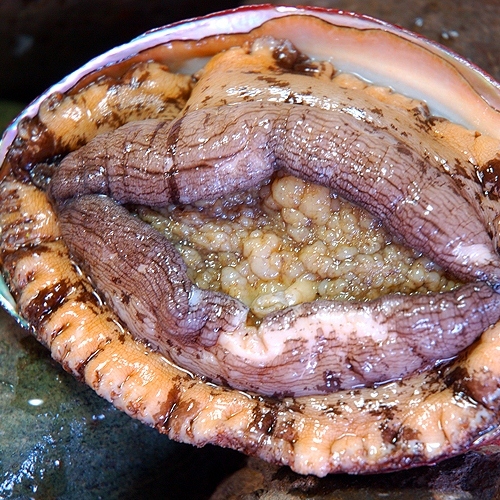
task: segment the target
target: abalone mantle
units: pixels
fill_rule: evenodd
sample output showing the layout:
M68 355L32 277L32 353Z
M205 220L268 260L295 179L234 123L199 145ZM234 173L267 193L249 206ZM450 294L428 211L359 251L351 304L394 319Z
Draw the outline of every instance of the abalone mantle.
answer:
M320 475L335 470L365 471L391 468L407 463L408 459L402 457L432 455L433 450L426 449L418 433L423 427L426 432L437 432L421 421L416 413L401 407L400 402L406 397L415 404L422 403L433 395L444 397L451 391L454 401L462 401L459 405L470 429L480 427L486 421L495 422L488 410L491 385L475 385L482 377L470 377L464 370L481 344L490 341L495 328L483 335L480 342L466 359L431 373L419 375L408 381L391 384L372 390L365 389L340 394L336 397L286 398L280 401L268 401L243 395L248 401L247 410L251 410L252 417L237 404L241 396L235 396L233 409L226 408L230 415L231 426L241 424L247 428L244 447L230 430L229 437L224 429L211 430L217 434L216 442L255 452L266 458L290 463L298 472L312 472ZM20 294L19 301L21 308L24 300L25 308L24 313L36 328L41 339L52 346L53 352L69 369L78 372L103 393L107 388L101 386L102 378L113 377L112 373L104 373L102 363L109 364L102 355L113 341L113 335L103 338L101 333L99 343L103 346L89 358L70 351L84 347L73 344L74 338L64 344L61 335L67 334L53 323L59 321L52 312L57 304L56 294L42 300L38 293L33 300L21 297L27 283L37 286L34 280L36 274L31 271L23 275L32 256L24 247L21 255L6 259L6 267L9 272L14 290ZM160 404L143 397L136 399L130 394L125 395L122 391L104 394L121 406L120 399L130 412L135 413L159 427L157 419L164 420L165 430L175 437L202 445L212 425L218 426L216 422L209 422L200 415L209 408L203 406L203 402L207 403L207 393L198 401L178 405L185 391L208 391L211 395L209 399L218 398L217 404L224 404L225 396L231 397L226 390L208 385L194 379L188 383L189 377L179 386L184 377L178 374L180 378L171 381L169 395L163 402L163 410L152 415L147 404ZM32 200L27 203L41 203L38 221L46 220L30 228L30 234L18 228L33 225L30 216L15 228L11 226L4 234L14 236L11 249L18 245L25 246L27 238L34 238L34 242L53 239L58 231L48 223L52 220L49 208L41 198L36 202L37 196L30 186L19 184L17 180L9 179L3 185L5 206L10 208L15 220L19 221L20 210L24 217L34 213L35 206L22 207L26 200L17 196L27 191ZM47 270L45 285L51 282L50 290L66 288L82 300L81 307L85 298L86 309L95 309L97 304L90 305L89 296L82 291L89 289L86 285L77 293L79 279L70 268L63 270L64 262ZM323 436L332 436L319 446L324 452L314 454L313 464L297 452L312 435L307 430L317 417L324 425L321 430ZM36 259L49 259L51 254L58 257L65 254L64 245L46 243L36 250ZM362 433L347 439L349 424L347 413L356 413L356 426L366 427L368 434ZM396 425L392 432L389 423L398 417L401 413L405 414L405 426L399 429ZM382 440L377 452L366 447L366 436L371 436L373 446L378 436ZM124 346L130 344L130 338L120 333L116 338ZM128 365L135 356L129 351L119 364ZM163 362L150 354L148 368ZM447 438L442 435L444 453L450 453L451 442L446 443ZM89 366L97 356L101 359L96 373ZM431 391L427 396L418 389L417 380ZM260 446L256 446L255 435L266 436ZM130 391L144 390L131 382ZM177 419L182 415L187 416L186 411L191 416L181 422ZM66 302L60 305L58 310L71 305ZM98 341L88 338L87 346ZM341 429L343 424L348 426L339 434L335 433ZM61 281L62 272L67 272L66 278ZM284 451L281 446L287 443L288 448ZM376 431L367 430L374 424ZM53 282L48 278L54 271ZM196 431L196 420L201 425ZM453 426L453 422L446 422L447 426ZM386 419L390 408L391 418ZM412 417L416 427L411 427ZM83 320L84 313L77 315ZM164 370L175 370L166 366ZM134 371L133 376L143 376L138 374ZM446 404L440 410L446 410ZM123 347L125 353L129 348Z
M465 280L480 280L496 287L500 282L500 260L486 231L482 206L471 194L477 192L459 167L468 161L433 138L423 104L409 103L406 113L390 99L372 98L357 82L345 89L345 78L338 84L331 64L311 61L288 42L267 37L216 55L203 67L183 110L174 120L152 119L131 122L109 133L102 134L61 160L50 180L48 191L57 208L63 240L114 311L137 339L142 339L181 366L220 384L265 395L314 395L398 379L442 359L454 357L500 318L500 296L488 286L479 283L423 298L416 296L389 296L362 303L351 301L317 301L267 315L256 326L243 303L211 289L193 286L173 245L115 204L140 203L155 207L204 200L243 191L281 170L334 190L374 214L395 236ZM276 254L267 256L267 273L276 265ZM352 269L340 275L348 280L358 267L352 262ZM264 259L268 244L254 250ZM320 250L315 246L309 260L319 258ZM457 179L465 179L457 189Z

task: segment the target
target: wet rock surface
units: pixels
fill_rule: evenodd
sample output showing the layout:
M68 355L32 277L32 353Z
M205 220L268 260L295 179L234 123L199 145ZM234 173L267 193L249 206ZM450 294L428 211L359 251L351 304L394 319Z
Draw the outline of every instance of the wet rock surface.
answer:
M116 410L87 387L75 380L50 359L48 352L4 313L0 311L0 498L13 499L39 498L44 499L144 498L195 499L375 499L500 499L500 448L494 447L448 460L436 466L375 476L330 476L322 479L294 474L288 468L272 466L256 459L247 459L238 453L213 447L199 449L173 442ZM352 0L324 1L318 0L307 4L362 12L400 25L434 39L470 59L498 79L500 75L500 42L495 35L496 23L491 20L500 19L500 3L494 0L471 2L458 0L400 2L393 0ZM8 1L0 9L0 29L13 36L15 29L4 23L9 19L1 9L13 3ZM21 59L25 78L35 78L29 70L29 59ZM140 31L169 20L158 17ZM54 21L50 35L57 38L57 30L64 28ZM192 13L184 9L177 18L189 17ZM59 78L54 76L45 86ZM211 3L210 10L220 7ZM95 3L116 4L112 1Z
M435 499L445 500L472 499L497 499L500 491L500 449L496 448L479 452L471 452L463 456L450 459L434 467L426 467L388 474L361 476L333 475L323 478L295 474L285 467L276 467L253 458L249 459L246 466L221 483L210 500L254 500L258 499L273 500L299 499L350 500L382 498L391 500L408 499L414 500Z
M2 311L0 320L0 499L105 499L206 498L224 477L244 465L244 457L236 452L209 446L201 450L177 443L123 414L98 396L90 389L67 374L51 359L46 349Z

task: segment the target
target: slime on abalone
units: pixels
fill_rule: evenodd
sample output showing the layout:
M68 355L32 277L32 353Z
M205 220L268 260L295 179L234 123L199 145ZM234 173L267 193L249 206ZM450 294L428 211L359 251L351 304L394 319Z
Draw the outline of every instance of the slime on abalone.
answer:
M346 90L308 74L318 69L288 44L268 39L255 42L252 48L236 48L214 58L203 73L180 116L171 121L155 120L135 121L98 137L64 158L54 174L48 191L58 207L62 233L71 251L130 330L182 366L231 387L263 393L305 395L380 383L402 377L438 360L454 357L500 318L500 296L487 286L499 286L500 262L482 220L451 177L438 168L438 162L428 154L425 133L415 125L399 130L406 121L390 107L369 101L363 93ZM176 249L101 195L119 202L158 206L212 198L256 185L278 169L323 184L370 211L393 233L463 279L487 282L434 296L389 297L364 304L319 302L267 317L258 328L246 325L247 309L237 300L192 285ZM246 73L259 75L252 81L247 75L245 84L230 79L230 85L219 90L213 81L237 54L244 61ZM278 98L271 88L281 88Z

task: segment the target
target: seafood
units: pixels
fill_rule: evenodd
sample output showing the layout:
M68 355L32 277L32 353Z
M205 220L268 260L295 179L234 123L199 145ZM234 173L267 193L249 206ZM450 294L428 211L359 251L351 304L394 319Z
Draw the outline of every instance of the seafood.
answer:
M335 471L370 472L430 463L495 438L498 432L498 384L500 369L494 353L498 346L497 257L496 253L497 221L490 171L495 167L498 89L485 78L437 48L422 50L421 41L368 20L322 11L258 8L245 35L241 28L220 40L216 36L221 17L214 16L196 45L188 41L197 23L171 28L160 44L157 31L132 43L135 55L128 59L109 53L71 77L53 92L77 91L99 75L104 62L108 73L129 71L136 62L153 56L174 69L186 71L185 60L195 60L264 36L291 40L301 51L322 61L329 59L318 39L285 36L296 23L322 37L342 33L340 45L357 40L364 46L366 33L361 27L372 26L377 44L395 44L405 57L424 58L427 67L420 82L412 82L417 98L425 98L433 111L445 107L444 115L479 131L474 137L490 134L491 156L478 146L478 160L461 163L455 156L446 162L440 146L432 144L424 152L431 165L429 187L439 188L423 205L435 207L434 198L452 191L451 206L447 195L442 211L452 210L462 233L448 235L432 249L437 233L432 231L419 243L411 240L407 213L395 218L382 212L387 203L376 204L376 195L364 200L339 183L331 186L374 211L389 229L406 239L408 243L438 259L462 278L483 281L446 293L434 316L439 331L456 313L443 312L443 306L472 311L472 317L450 327L460 330L468 323L481 323L456 351L440 351L437 358L454 357L483 332L478 340L453 360L402 378L400 372L382 385L358 387L360 380L340 386L336 374L321 370L324 386L321 391L316 382L300 397L302 387L287 394L286 383L280 389L263 388L273 399L225 387L228 380L218 372L192 375L198 364L184 363L182 351L193 349L192 357L211 356L223 337L232 340L247 312L245 306L217 292L199 290L177 271L184 266L168 247L164 252L181 286L175 286L166 321L170 333L168 359L128 333L109 308L114 291L105 292L105 304L72 260L63 239L75 255L85 251L85 243L70 237L80 208L97 202L116 224L128 225L129 214L95 193L111 194L119 200L121 190L135 196L138 188L119 181L112 189L113 173L101 170L102 163L89 163L101 150L108 157L122 158L98 146L103 137L115 138L125 151L148 126L167 130L167 151L190 155L182 148L183 126L191 120L224 128L216 98L195 86L183 116L170 122L147 122L146 128L136 122L104 135L63 159L59 170L50 165L40 167L40 160L67 153L68 146L37 113L43 98L33 104L5 135L2 145L4 179L1 187L3 267L21 315L67 370L80 377L118 407L176 439L201 445L212 441L291 466L296 472L323 475ZM293 153L310 157L321 151L300 143L305 134L292 135L308 120L293 117L297 106L279 101L272 103L255 102L229 103L237 128L258 109L265 109L262 129L248 127L254 141L247 154L262 154L260 180L278 167L323 183L325 171L293 162ZM224 161L218 183L189 181L189 171L201 165L186 161L187 182L176 172L173 181L168 174L162 190L169 202L193 195L188 201L233 190L242 178L255 185L255 176L226 176ZM136 318L123 321L130 329L147 330L154 330L154 319L133 296L120 288L120 304L134 303L131 308L121 307L124 315ZM322 304L274 314L287 325L311 316L331 315L331 305ZM434 97L426 80L435 69L452 75L454 99L441 93ZM55 225L53 208L37 187L27 182L30 169L38 163L34 171L42 186L46 169L52 177L48 187L62 222ZM399 131L410 136L400 155L418 160L412 151L423 147L411 127ZM83 164L85 172L80 184L64 170ZM361 66L369 79L377 65L371 65L369 47ZM147 193L146 203L155 206L148 175L139 193ZM314 107L307 108L311 126L326 116ZM266 122L280 139L267 150ZM413 160L407 163L410 184L421 177L423 170L412 171ZM245 24L251 21L239 11L227 14ZM250 385L236 381L235 388L256 390L260 382ZM99 289L98 279L109 280L110 274L98 272L92 278ZM410 299L427 311L431 299ZM359 46L348 54L349 65L359 57ZM134 267L139 273L148 271L140 258ZM159 247L147 244L144 250L154 255ZM463 107L454 105L457 96L465 96ZM155 168L156 150L147 148ZM88 264L92 275L92 263L83 255L82 268ZM127 195L121 201L145 202ZM278 110L290 108L284 121ZM458 250L454 258L441 249ZM387 68L383 65L378 75L382 81ZM114 67L107 64L114 58L122 61ZM387 305L371 305L371 313ZM367 123L378 121L375 110ZM145 172L139 168L132 174L137 178ZM361 385L375 382L361 376ZM94 195L65 200L89 192ZM327 172L330 179L342 171ZM404 300L394 307L408 308ZM476 121L480 109L482 121Z
M404 376L438 359L451 358L468 346L487 328L500 319L500 296L488 286L472 284L431 297L423 295L391 295L369 302L321 301L309 302L265 317L258 328L246 326L247 310L240 302L223 294L200 289L191 283L178 253L156 230L130 216L125 209L104 198L84 195L66 204L59 214L60 227L71 253L90 270L94 283L136 338L144 339L182 366L213 381L224 382L232 387L268 395L287 394L298 396L353 388ZM146 264L143 255L150 256ZM141 298L133 298L139 291Z

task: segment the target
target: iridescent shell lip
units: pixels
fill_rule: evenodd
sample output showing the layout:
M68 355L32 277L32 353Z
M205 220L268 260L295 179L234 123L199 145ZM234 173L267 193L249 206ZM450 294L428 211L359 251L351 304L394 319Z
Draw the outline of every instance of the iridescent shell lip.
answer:
M332 40L321 40L322 34L289 32L289 37L302 51L316 57L331 58L339 69L353 72L378 84L388 85L399 91L425 100L435 113L496 137L500 137L500 84L479 68L467 60L437 43L397 26L361 14L315 7L296 7L261 5L242 7L184 21L151 30L127 43L116 47L93 59L48 89L23 110L4 132L0 147L0 165L17 135L20 122L25 118L35 116L44 100L53 93L66 93L85 77L124 60L152 47L170 44L175 41L197 41L212 37L248 33L271 20L291 16L304 16L321 19L332 26ZM0 284L0 304L25 327L25 321L17 314L16 305L2 278Z

